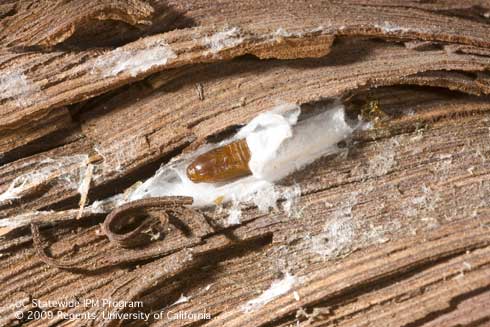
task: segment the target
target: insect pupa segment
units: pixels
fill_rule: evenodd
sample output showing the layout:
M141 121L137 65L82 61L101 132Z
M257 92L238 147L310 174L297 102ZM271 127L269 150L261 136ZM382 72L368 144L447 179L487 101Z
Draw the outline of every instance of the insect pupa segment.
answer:
M216 148L197 157L187 168L187 177L192 181L196 183L206 182L207 183L225 182L251 174L251 171L248 165L251 155L249 148L245 139L242 139L220 147Z

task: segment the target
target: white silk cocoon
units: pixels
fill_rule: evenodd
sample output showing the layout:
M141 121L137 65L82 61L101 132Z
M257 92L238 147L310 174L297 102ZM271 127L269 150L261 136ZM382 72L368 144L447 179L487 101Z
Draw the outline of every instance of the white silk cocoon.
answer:
M262 210L266 210L270 207L275 207L276 200L282 195L275 191L274 183L297 170L301 169L308 164L325 155L334 153L338 151L336 144L350 136L354 129L346 120L343 105L336 100L333 104L323 107L320 114L298 121L301 110L298 105L286 104L275 107L271 111L260 114L243 127L234 137L215 146L221 146L236 140L245 138L251 153L251 159L249 165L252 175L227 183L194 183L187 178L186 168L198 155L210 150L209 146L198 149L194 155L172 162L160 168L156 174L136 189L130 196L130 201L148 197L179 195L184 196L190 196L194 198L194 206L199 207L213 205L217 202L231 201L235 203L246 202L254 202Z

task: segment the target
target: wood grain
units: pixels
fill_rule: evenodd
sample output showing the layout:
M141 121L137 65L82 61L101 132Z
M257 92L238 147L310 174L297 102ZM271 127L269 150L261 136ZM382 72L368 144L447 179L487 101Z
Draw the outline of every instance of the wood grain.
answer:
M490 6L487 1L268 1L141 1L137 0L71 1L9 1L0 5L0 195L18 178L49 172L18 197L0 203L0 239L0 326L119 326L487 326L490 322L490 147L490 42L488 38ZM367 101L377 100L384 117L369 129L356 131L338 154L322 158L276 184L278 192L299 188L301 192L286 211L284 195L269 212L261 212L251 203L241 203L241 224L232 227L226 223L229 206L194 210L182 209L143 246L124 248L109 240L100 226L116 203L86 209L78 220L79 182L88 163L94 166L87 204L117 195L126 197L128 188L153 175L159 166L206 143L219 140L282 101L297 104L306 112L334 97L344 102L348 116L357 117ZM79 305L72 308L36 309L33 300L107 299L144 302L143 312L162 315L162 319L136 320L104 319L104 314L135 313L139 310ZM34 310L94 315L70 321L60 318L18 321L15 303L23 303L22 312ZM295 283L248 311L246 306L288 275ZM179 311L211 314L211 320L170 319L170 315ZM29 226L32 222L40 230L45 261L36 252ZM151 209L151 220L161 214L156 207ZM77 263L69 267L57 267L56 262ZM131 64L141 54L145 60Z

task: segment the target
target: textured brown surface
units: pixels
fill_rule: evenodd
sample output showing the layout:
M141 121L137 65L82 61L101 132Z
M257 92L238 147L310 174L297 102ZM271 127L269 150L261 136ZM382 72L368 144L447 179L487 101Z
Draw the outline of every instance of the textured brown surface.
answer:
M274 106L277 99L288 102L304 103L317 101L323 98L342 95L347 92L376 86L398 84L415 84L441 86L476 94L488 93L488 87L469 75L462 73L446 74L442 72L438 78L433 77L434 72L451 68L460 71L472 71L481 69L490 63L485 57L474 58L459 54L447 54L444 50L422 52L412 51L402 46L382 42L345 40L337 43L333 53L322 59L302 61L269 61L266 67L256 60L247 60L189 68L183 71L175 70L162 81L156 76L142 84L136 85L113 96L108 100L94 106L86 114L82 109L80 115L82 132L93 146L84 153L91 155L98 152L104 159L96 168L98 177L93 182L94 187L104 184L126 172L143 167L191 142L201 143L205 137L219 133L231 125L242 124L258 113ZM73 191L67 192L63 185L54 184L51 192L46 192L29 203L24 203L24 208L40 208L74 195ZM199 100L195 87L197 82L202 83L206 96L204 101ZM56 148L56 156L73 155L69 146L67 152ZM12 180L6 178L1 182L4 189ZM433 74L422 74L426 69ZM364 57L362 61L355 60L360 56ZM159 85L154 91L151 85ZM13 169L6 165L3 169Z
M235 323L250 322L250 315L234 309L266 288L284 271L313 280L297 288L302 302L296 302L290 294L273 306L263 307L269 314L259 316L293 319L295 311L303 306L309 314L321 307L338 307L330 319L340 319L343 323L356 325L356 319L366 320L369 314L375 322L381 311L392 310L396 322L407 310L414 313L405 319L420 319L432 312L454 307L450 302L453 297L462 300L484 292L487 286L488 244L487 214L488 181L480 177L487 169L488 116L480 115L437 123L421 132L405 133L360 144L349 157L323 160L295 178L300 184L304 194L297 205L298 215L289 218L280 211L267 216L257 215L253 210L243 216L249 223L233 231L234 238L247 239L263 235L264 241L225 250L220 254L207 257L205 266L217 267L201 270L199 265L169 285L158 272L161 287L155 290L157 297L146 295L148 303L157 302L157 308L173 303L182 293L195 298L178 308L197 310L206 308L216 315L220 312L219 321L239 320ZM72 295L105 297L102 295L132 277L126 273L118 277L117 269L100 272L95 276L65 272L41 265L31 252L10 247L4 242L4 253L8 253L2 274L5 300L25 296L23 292L15 293L15 289L22 290L37 298L53 299ZM55 233L61 236L50 248L53 256L85 262L86 267L99 266L105 258L118 256L104 237L96 234L97 226L83 228L73 235L69 226L58 225L57 231L43 231L48 235ZM344 259L326 262L316 251L307 235L315 236L338 217L339 207L352 206L352 222L357 234L342 250L348 253L354 249L359 251ZM454 102L435 101L422 92L428 99L415 107L427 115L434 106L447 113ZM166 263L170 258L143 265L131 273L137 276L149 276L159 271L156 266ZM380 154L393 155L395 159L391 167L377 169L384 161ZM145 287L140 277L124 288L133 292ZM213 248L227 239L218 234L205 242ZM353 296L359 303L369 303L364 310L350 305ZM411 202L421 196L426 196L427 206ZM412 206L420 211L413 216L406 214ZM320 295L307 295L315 289L323 290ZM45 286L53 283L49 291L37 283L42 280ZM430 302L429 306L416 306L421 300ZM78 246L77 254L71 251L74 240ZM398 97L410 97L411 92L401 92ZM476 218L466 217L472 210L476 210ZM373 277L365 272L354 278L357 271L370 271ZM203 293L202 288L211 283L210 291ZM390 96L385 102L386 107L394 99ZM460 101L458 108L463 111L464 101ZM380 301L380 306L372 306L373 301ZM373 286L378 292L367 292ZM354 191L356 201L350 201ZM429 189L429 193L424 193L423 186ZM470 113L472 106L468 104L466 108ZM220 222L219 215L212 219ZM400 304L393 308L392 301ZM468 295L461 295L463 288ZM15 245L17 238L9 242ZM124 251L126 258L131 253ZM285 310L284 303L290 303Z
M64 41L71 37L77 29L81 29L85 25L94 24L89 20L100 21L108 20L125 22L130 25L150 25L149 17L153 14L153 6L138 0L122 1L50 1L19 1L13 2L12 7L1 21L2 30L0 36L0 41L4 47L32 47L36 46L47 47L55 45Z
M172 31L136 41L123 46L122 51L137 51L146 47L148 43L163 41L172 49L177 57L142 70L134 76L124 73L114 76L103 76L96 70L92 71L97 58L106 58L116 55L107 50L88 50L77 52L24 53L19 54L5 48L0 55L0 66L4 72L10 72L15 66L16 71L25 72L26 77L33 82L33 87L40 92L23 95L28 105L19 107L15 99L2 101L1 126L18 126L23 120L41 115L47 108L76 102L112 89L160 70L201 62L215 61L234 57L248 53L260 56L286 58L319 56L328 53L329 43L335 35L363 35L454 42L489 48L490 44L487 37L490 30L487 24L454 17L435 14L417 9L351 5L333 5L328 2L312 2L306 5L300 2L242 2L204 2L178 4L168 4L177 11L185 13L185 17L194 21L195 27ZM236 29L233 39L244 39L228 46L215 55L202 45L212 34ZM311 39L324 39L309 52L296 51ZM49 80L42 78L49 73ZM277 34L278 29L286 32ZM279 50L275 56L274 47ZM284 51L284 41L287 46Z
M25 303L24 312L33 309L32 300L92 299L143 300L145 312L210 312L212 321L151 320L149 325L272 326L487 326L490 322L490 179L490 38L490 4L486 1L190 1L71 1L6 1L0 8L0 195L19 177L48 171L48 176L27 188L18 198L0 202L0 223L11 226L0 230L0 325L15 325L15 302ZM242 205L241 225L226 227L227 212L213 209L179 212L163 239L157 237L148 245L124 249L109 241L100 227L107 213L87 208L77 221L79 194L77 188L89 164L95 166L88 196L89 204L117 194L152 175L160 165L211 140L219 140L260 113L282 102L297 103L306 111L315 103L334 97L342 98L350 115L358 116L367 100L378 100L384 118L371 129L356 132L341 154L324 158L278 183L279 190L298 186L302 194L287 213L280 198L277 208L261 214L251 203ZM142 321L104 320L102 313L124 312L129 310L78 306L64 311L95 314L95 319L51 320L49 324L86 326L145 325ZM288 273L298 279L292 289L250 313L242 308ZM40 226L36 250L33 245L30 222ZM48 320L24 321L25 326L47 326ZM183 294L189 300L174 305Z

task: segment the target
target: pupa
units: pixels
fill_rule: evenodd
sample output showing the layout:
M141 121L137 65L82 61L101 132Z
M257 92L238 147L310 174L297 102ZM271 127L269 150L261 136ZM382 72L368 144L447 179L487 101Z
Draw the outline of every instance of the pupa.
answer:
M187 168L186 172L188 177L192 182L197 183L203 182L208 183L227 182L231 180L249 175L252 173L248 165L251 158L250 150L245 139L241 139L220 147L211 150L197 157Z

